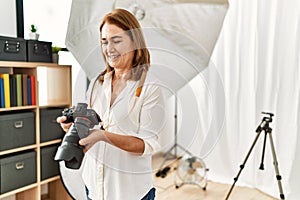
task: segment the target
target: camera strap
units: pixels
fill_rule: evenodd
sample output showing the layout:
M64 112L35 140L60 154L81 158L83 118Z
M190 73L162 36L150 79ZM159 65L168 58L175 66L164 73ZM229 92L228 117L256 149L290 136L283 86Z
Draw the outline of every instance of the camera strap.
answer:
M144 84L146 77L147 72L144 68L141 76L141 77L139 81L139 84L136 90L136 92L134 102L132 108L131 107L130 112L132 111L132 110L135 106L137 102L138 98L139 98L142 91L142 88Z

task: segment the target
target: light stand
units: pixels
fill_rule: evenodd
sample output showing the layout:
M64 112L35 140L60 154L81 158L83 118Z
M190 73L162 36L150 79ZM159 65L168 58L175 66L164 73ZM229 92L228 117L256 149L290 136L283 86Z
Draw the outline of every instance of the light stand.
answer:
M241 173L244 168L247 161L259 137L261 132L264 131L265 133L263 146L261 163L259 169L263 170L264 168L263 159L264 161L265 148L267 136L267 134L269 135L269 139L270 141L274 167L275 169L276 177L278 184L280 195L280 199L285 199L283 192L281 181L282 177L279 173L278 164L276 156L275 149L272 136L272 128L269 127L269 123L273 122L272 121L272 117L275 115L271 113L262 112L262 114L270 115L263 118L262 121L257 128L256 131L257 134L253 143L250 148L249 152L248 152L244 161L240 167L240 169L237 175L234 179L234 182L231 187L225 199L225 200L229 200L228 199Z
M174 159L178 159L177 150L177 148L179 148L185 152L189 153L187 154L191 154L190 152L180 145L178 144L177 139L178 141L177 130L177 125L178 115L177 117L178 108L177 97L175 93L174 98L174 102L175 106L174 111L174 143L172 147L166 152L164 157L165 157L159 168L159 169L156 174L157 177L165 177L167 173L170 169L167 165L167 167L164 167L165 164L167 160ZM174 150L174 154L170 153Z

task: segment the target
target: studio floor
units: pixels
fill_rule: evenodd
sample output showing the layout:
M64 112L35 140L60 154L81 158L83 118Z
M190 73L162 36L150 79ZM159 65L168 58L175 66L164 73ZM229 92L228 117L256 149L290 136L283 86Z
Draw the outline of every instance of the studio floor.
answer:
M210 181L206 181L207 185L205 190L197 185L191 184L183 184L180 188L176 188L175 179L177 184L182 181L176 176L176 172L173 168L171 163L171 169L167 175L164 178L158 177L154 174L155 179L156 195L156 200L225 200L231 185L223 184ZM229 197L229 200L274 200L276 199L259 191L260 190L244 187L235 186ZM153 159L153 169L157 171L160 167L164 159L164 154L156 154ZM170 163L175 162L169 159L166 164L167 166Z

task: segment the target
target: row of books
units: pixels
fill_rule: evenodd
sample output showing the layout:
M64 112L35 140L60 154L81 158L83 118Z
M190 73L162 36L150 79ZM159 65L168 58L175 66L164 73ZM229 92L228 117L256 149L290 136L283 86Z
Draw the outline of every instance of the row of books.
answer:
M17 106L21 106L36 105L36 83L35 76L26 74L0 74L0 108L8 108Z

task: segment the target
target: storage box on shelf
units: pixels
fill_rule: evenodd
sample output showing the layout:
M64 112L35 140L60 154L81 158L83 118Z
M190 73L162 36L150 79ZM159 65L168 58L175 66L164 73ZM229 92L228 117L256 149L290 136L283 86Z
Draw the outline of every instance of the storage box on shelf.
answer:
M45 197L52 199L56 199L59 190L59 197L65 199L71 199L62 184L58 171L58 164L52 159L57 148L64 134L59 125L55 121L56 117L60 115L63 109L72 105L71 82L71 65L59 65L51 63L37 62L22 62L0 61L0 74L8 74L8 77L14 77L16 73L26 77L34 76L33 85L25 87L26 81L22 82L22 94L16 97L22 97L22 102L16 105L5 106L0 107L0 173L1 177L0 186L0 200L7 197L13 196L17 200L26 199L39 200ZM29 95L23 94L25 89L33 91L36 100L29 99ZM46 187L48 192L42 195L42 189ZM0 94L0 105L3 100ZM7 101L12 99L6 98Z
M52 177L59 175L59 166L58 162L53 159L55 155L59 145L52 145L50 146L42 147L41 150L41 161L40 159L41 165L41 180L45 180Z
M40 143L45 142L53 140L60 139L64 136L65 133L64 132L60 126L56 121L56 118L62 114L62 112L63 108L43 108L41 109L40 110Z
M14 37L0 36L0 60L7 61L17 61L38 62L43 62L50 63L53 61L52 58L52 42L43 41L35 40L25 40L24 38L18 37Z
M0 151L7 150L11 149L28 145L32 145L35 144L35 112L30 111L30 112L26 111L28 112L15 112L1 113L0 118L0 139L1 137L0 144Z
M1 188L0 193L1 194L23 187L27 185L34 184L36 181L36 152L32 150L30 152L11 154L13 155L8 155L5 157L0 158L0 167L1 179L0 184Z
M52 62L52 42L41 41L35 40L28 40L26 41L27 45L27 61L30 62Z
M26 40L23 38L14 38L10 37L0 36L0 60L15 61L26 61L27 59L27 47Z

